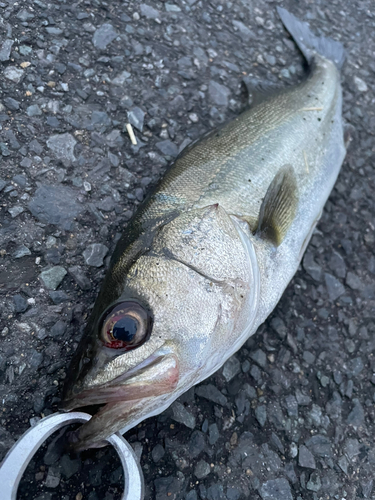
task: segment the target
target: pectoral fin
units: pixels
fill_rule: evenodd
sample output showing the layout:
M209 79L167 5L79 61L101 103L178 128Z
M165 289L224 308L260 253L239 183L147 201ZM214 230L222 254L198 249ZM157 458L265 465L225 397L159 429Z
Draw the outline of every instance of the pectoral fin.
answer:
M298 204L298 195L296 179L293 169L290 165L285 165L276 175L270 185L261 206L259 217L258 226L256 233L261 237L270 240L275 246L279 246L283 240L295 216Z

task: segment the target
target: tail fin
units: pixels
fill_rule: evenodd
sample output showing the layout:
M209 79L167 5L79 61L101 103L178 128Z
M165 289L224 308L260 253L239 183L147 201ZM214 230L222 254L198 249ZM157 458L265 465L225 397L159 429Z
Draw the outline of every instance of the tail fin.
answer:
M308 23L303 22L283 8L277 6L277 11L282 22L287 30L293 38L295 42L305 57L308 63L310 64L315 52L326 58L334 62L339 70L342 68L345 58L345 51L342 44L329 38L315 36L310 30Z

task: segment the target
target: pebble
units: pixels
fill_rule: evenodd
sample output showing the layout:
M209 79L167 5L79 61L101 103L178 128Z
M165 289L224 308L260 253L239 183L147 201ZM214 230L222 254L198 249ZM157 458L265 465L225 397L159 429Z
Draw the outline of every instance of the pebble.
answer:
M64 267L60 266L56 266L42 272L39 276L46 287L48 289L52 290L56 290L61 283L67 273Z
M194 469L194 474L197 478L198 479L202 479L206 477L210 474L211 470L211 468L209 464L205 461L203 460L199 460Z
M205 435L200 431L196 430L192 432L189 442L188 446L189 454L191 458L195 458L199 456L201 452L202 453L206 446L206 440Z
M86 264L90 266L96 267L100 267L104 264L103 259L107 254L109 250L105 245L99 243L95 243L90 245L84 250L83 255Z
M316 492L320 490L322 485L321 482L320 476L319 476L318 472L313 472L310 477L309 481L307 482L306 487L308 490Z
M299 448L298 458L298 462L299 466L306 468L316 469L316 465L315 460L311 452L304 445L300 445Z
M320 266L316 263L312 254L308 252L304 255L303 262L303 266L305 270L315 281L319 282L321 281L323 272L321 266Z
M11 215L13 219L14 218L21 214L23 211L24 213L24 208L20 206L13 206L15 207L10 207L8 210L8 211Z
M165 451L162 445L158 444L152 449L151 455L154 462L154 463L158 463L163 457L165 455Z
M194 429L196 424L196 420L194 416L186 409L184 405L176 401L172 406L171 408L172 412L172 419L182 424L191 429Z
M24 74L24 70L17 68L14 66L9 66L5 68L4 73L4 77L11 81L15 83L19 83Z
M52 135L47 141L47 145L49 149L53 152L57 159L65 161L69 164L76 160L74 153L74 148L77 142L72 135L68 133Z
M165 141L158 142L155 144L156 146L162 154L172 157L176 157L178 154L178 148L176 144L169 140L163 140Z
M233 20L232 23L235 28L236 28L238 33L245 42L247 42L251 39L255 39L255 34L242 22L241 21Z
M65 186L41 185L36 191L34 196L29 202L28 207L30 211L40 222L57 225L66 230L72 229L74 219L82 211L83 206L77 202L77 194L72 188Z
M28 107L26 110L27 115L31 117L38 116L42 115L42 112L39 106L40 105L35 104Z
M160 12L154 8L149 5L145 4L140 4L140 7L141 15L147 18L148 19L155 19L159 18L160 14Z
M237 357L235 356L231 356L225 363L223 367L222 373L226 381L228 382L241 372L241 364Z
M95 47L100 50L105 50L109 44L113 42L113 41L118 35L116 31L112 25L108 23L105 23L97 29L94 33L92 38L92 42Z
M18 294L17 294L13 296L13 300L16 314L17 313L21 313L26 311L28 307L27 301L26 300L22 295Z
M141 132L143 131L143 128L145 113L142 109L138 107L133 107L128 113L128 119L129 123L135 127L135 128Z
M360 290L364 287L363 286L362 282L358 276L351 272L348 272L347 275L346 280L346 284L353 290Z
M330 440L326 437L320 434L316 434L318 435L313 436L305 443L307 448L315 455L321 457L326 457L328 458L332 456L331 444Z
M53 467L49 467L47 476L45 480L45 486L48 488L55 488L59 485L61 477L60 473L57 469Z
M11 97L5 97L3 101L4 104L9 110L14 111L18 110L20 106L20 103L16 100Z
M345 293L345 288L340 281L335 278L335 277L328 273L325 273L324 276L328 294L329 300L334 301L339 297Z
M352 410L350 412L347 418L347 422L349 425L353 425L354 427L358 427L362 425L364 422L365 416L363 407L360 402L359 399L355 398L357 399L353 399L354 406Z
M125 84L126 80L130 78L131 77L131 73L127 72L129 71L124 70L111 80L111 84L114 85L122 86Z
M31 255L31 252L29 248L24 245L19 245L14 251L12 255L13 257L13 258L17 259L21 258L25 256Z
M256 351L251 353L250 356L250 358L258 364L261 368L265 368L267 364L267 360L266 355L261 349L257 349Z
M360 92L366 92L368 91L368 87L365 81L360 78L361 77L355 76L354 77L354 82L357 88Z
M91 283L80 266L72 266L68 268L68 271L70 275L82 290L90 290L91 286Z
M265 424L267 419L267 410L265 405L260 405L254 410L255 416L257 420L261 427L264 427Z
M227 398L213 385L212 384L208 384L206 385L201 385L197 387L196 386L195 393L200 397L202 397L213 402L222 405L220 406L225 406L227 402Z
M208 89L210 100L215 104L221 106L228 106L228 98L230 94L230 93L229 89L225 86L213 80L210 80Z
M62 291L56 290L58 291L51 291L50 290L49 295L54 304L58 305L69 300L69 296L63 291Z
M280 478L276 479L272 479L267 481L260 486L259 492L263 500L293 500L293 499L289 483L286 478Z
M10 55L12 47L14 43L14 40L8 39L2 43L0 50L0 61L3 62L7 61L10 59Z

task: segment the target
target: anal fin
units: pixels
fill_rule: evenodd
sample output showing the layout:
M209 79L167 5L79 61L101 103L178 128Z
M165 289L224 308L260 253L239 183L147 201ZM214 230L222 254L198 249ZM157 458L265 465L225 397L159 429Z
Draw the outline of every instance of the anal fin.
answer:
M296 178L293 169L289 164L280 169L269 186L261 206L259 217L258 225L256 233L261 237L270 240L275 246L279 246L282 242L295 216L298 204L298 194Z

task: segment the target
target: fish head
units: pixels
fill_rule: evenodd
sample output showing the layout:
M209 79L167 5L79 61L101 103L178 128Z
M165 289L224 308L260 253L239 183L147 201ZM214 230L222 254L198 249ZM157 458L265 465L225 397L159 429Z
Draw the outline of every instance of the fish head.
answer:
M114 432L131 428L144 419L160 412L167 407L182 393L214 372L243 343L238 340L255 312L256 292L254 267L239 231L230 216L218 204L183 213L155 230L149 248L135 258L129 267L122 255L113 264L106 278L86 331L73 360L70 376L67 382L63 408L67 410L88 405L105 404L91 420L80 428L77 447L85 448L100 445L104 439Z

